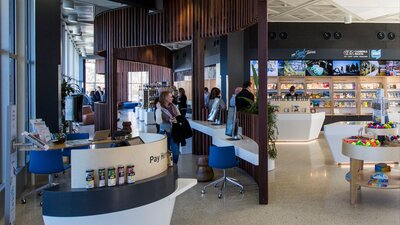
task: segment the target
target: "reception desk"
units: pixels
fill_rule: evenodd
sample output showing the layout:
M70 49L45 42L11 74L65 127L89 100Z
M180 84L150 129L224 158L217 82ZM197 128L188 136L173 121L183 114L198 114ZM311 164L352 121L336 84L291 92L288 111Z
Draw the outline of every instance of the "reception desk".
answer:
M168 168L167 145L167 140L164 135L156 134L141 134L140 136L144 143L135 145L112 148L100 148L85 150L71 150L71 185L62 185L51 188L43 192L43 217L45 225L102 225L117 224L121 225L142 224L159 224L166 225L170 223L176 197L198 183L195 179L186 179L178 178L176 166ZM97 186L99 168L118 167L118 165L135 165L135 183L90 189L86 189L86 170L95 169L95 182Z
M277 141L289 141L287 142L294 141L304 142L311 141L317 139L319 135L325 119L325 112L320 112L318 113L277 113L277 126L279 133L277 136Z

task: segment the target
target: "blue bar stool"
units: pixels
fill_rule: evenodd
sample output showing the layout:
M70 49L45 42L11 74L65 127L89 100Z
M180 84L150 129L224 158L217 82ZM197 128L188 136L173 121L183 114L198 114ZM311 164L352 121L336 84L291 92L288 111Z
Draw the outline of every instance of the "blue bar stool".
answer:
M236 179L226 176L226 169L232 168L237 166L238 162L236 158L234 146L220 147L214 146L210 146L209 157L209 166L215 168L219 169L223 169L223 177L204 186L201 192L202 194L206 194L206 188L210 186L218 187L219 184L222 183L219 191L218 198L222 198L223 190L226 186L227 181L228 182L240 188L239 192L242 194L244 190L243 186Z
M21 197L21 201L24 205L26 202L26 197L34 193L40 192L45 189L58 185L59 184L53 183L53 179L52 175L58 173L62 172L71 167L68 165L66 166L63 164L62 151L58 149L59 150L44 150L30 151L29 172L35 174L43 174L48 175L48 183L43 186L33 190L26 194ZM42 201L40 204L42 205Z

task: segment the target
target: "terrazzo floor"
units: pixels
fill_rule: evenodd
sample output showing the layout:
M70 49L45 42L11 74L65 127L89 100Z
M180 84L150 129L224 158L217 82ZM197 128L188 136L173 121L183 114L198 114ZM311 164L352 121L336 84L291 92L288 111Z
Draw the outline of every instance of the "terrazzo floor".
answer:
M283 224L330 225L366 225L387 224L400 225L400 190L382 190L362 188L359 203L355 205L350 205L349 183L343 178L349 169L348 165L339 166L334 163L323 135L318 140L307 144L278 144L278 157L276 161L276 169L269 173L269 205L258 205L258 187L252 178L240 169L229 170L228 175L238 179L245 187L245 193L241 195L234 186L228 186L222 199L217 199L217 190L211 187L205 195L200 194L201 189L205 183L199 183L193 188L184 193L177 198L171 224L176 225L210 225L214 224L239 225ZM26 205L17 204L17 225L40 225L44 223L41 217L40 196L31 196ZM184 154L180 157L178 165L180 177L195 177L197 156L189 154ZM134 131L143 131L154 132L155 126L144 127L134 119L132 112L122 112L123 120L132 118ZM59 180L63 181L68 178L68 173L60 176ZM216 177L221 177L221 171L215 171ZM394 168L399 170L399 165L395 163ZM367 164L367 168L372 166Z

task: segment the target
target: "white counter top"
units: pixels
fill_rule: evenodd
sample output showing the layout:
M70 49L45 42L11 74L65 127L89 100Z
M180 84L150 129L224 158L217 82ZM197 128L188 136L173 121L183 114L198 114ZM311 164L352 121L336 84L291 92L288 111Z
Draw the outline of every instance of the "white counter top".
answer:
M258 145L255 141L248 137L242 136L243 138L239 140L228 140L229 137L225 135L225 125L210 125L213 123L205 121L189 120L189 122L192 128L193 129L208 135L212 137L212 144L219 146L234 146L236 151L236 156L242 159L255 165L259 165L258 156Z
M277 125L279 133L277 137L277 141L302 141L304 142L313 140L318 138L320 132L325 118L325 112L321 112L317 113L277 113Z

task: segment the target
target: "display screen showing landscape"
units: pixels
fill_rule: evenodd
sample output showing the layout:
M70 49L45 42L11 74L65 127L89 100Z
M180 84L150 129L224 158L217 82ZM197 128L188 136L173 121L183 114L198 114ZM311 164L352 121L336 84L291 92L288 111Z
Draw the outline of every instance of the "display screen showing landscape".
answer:
M285 60L283 70L284 70L283 75L286 76L305 76L306 66L306 61L300 60ZM281 75L280 73L279 75Z
M360 68L360 75L363 76L386 76L386 62L384 61L361 61Z
M306 75L309 76L327 76L332 74L333 65L331 60L310 60L306 61Z
M386 61L386 75L389 76L400 76L400 61Z
M356 76L360 75L360 61L344 61L340 60L336 61L334 59L333 64L333 75L338 76Z
M278 76L278 65L280 64L278 60L268 60L267 67L267 76ZM254 68L258 75L258 60L251 60L250 63L250 76L253 76L253 68Z
M270 76L400 76L400 61L366 60L361 61L357 60L268 60L267 67L267 75ZM250 60L250 76L253 76L254 71L258 73L258 60Z

